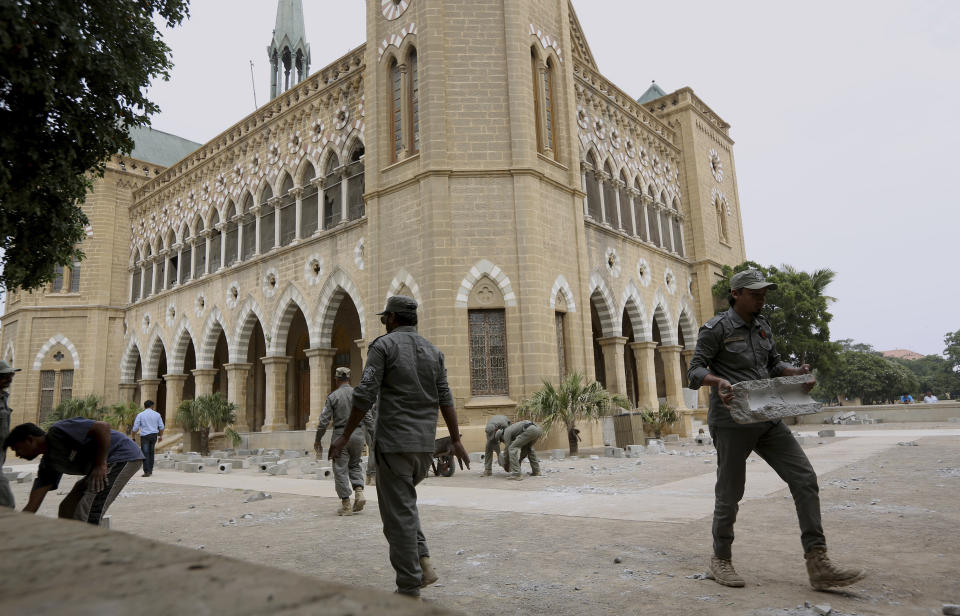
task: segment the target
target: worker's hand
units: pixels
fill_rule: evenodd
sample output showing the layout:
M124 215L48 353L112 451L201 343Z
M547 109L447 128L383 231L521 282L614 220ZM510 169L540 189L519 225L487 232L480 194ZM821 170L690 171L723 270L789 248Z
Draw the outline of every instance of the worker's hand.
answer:
M717 384L717 388L718 394L722 402L727 406L734 399L734 393L732 389L732 385L725 379L718 379Z
M465 464L468 470L470 466L469 456L464 447L461 441L458 441L451 443L452 450L458 461L461 470L463 470Z
M331 460L335 460L340 454L343 450L348 441L345 435L342 435L332 442L329 450L328 459Z
M107 467L106 463L96 466L95 466L88 476L88 482L90 489L96 492L103 490L106 485Z
M813 389L816 384L816 378L811 378L808 382L804 383L803 387L805 391L809 393ZM809 364L804 364L798 367L798 374L811 374L811 368Z

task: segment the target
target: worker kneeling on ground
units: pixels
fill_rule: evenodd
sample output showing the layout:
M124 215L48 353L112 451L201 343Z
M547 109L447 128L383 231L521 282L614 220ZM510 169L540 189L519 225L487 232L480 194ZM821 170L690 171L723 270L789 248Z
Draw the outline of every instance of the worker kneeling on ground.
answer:
M543 434L542 429L532 421L523 420L512 424L503 429L498 430L499 438L504 443L507 456L507 464L505 468L510 474L507 478L513 480L522 480L521 463L524 457L529 458L532 477L541 475L539 460L533 446Z

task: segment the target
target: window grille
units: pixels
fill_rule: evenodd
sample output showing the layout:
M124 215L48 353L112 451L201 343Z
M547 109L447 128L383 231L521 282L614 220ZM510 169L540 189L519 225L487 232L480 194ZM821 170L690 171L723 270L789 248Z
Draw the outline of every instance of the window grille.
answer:
M306 186L302 195L301 212L301 232L304 237L309 237L317 230L318 218L318 191L316 186L311 183Z
M505 310L468 310L470 343L471 389L473 395L508 395L506 352Z
M402 138L401 83L401 74L395 58L391 63L389 70L389 77L391 88L391 97L390 116L391 138L393 145L393 161L399 160L403 145Z
M242 247L242 260L250 259L255 253L256 247L256 219L252 213L247 213L241 221L242 231L241 241Z
M553 120L555 116L553 107L554 103L553 80L553 65L549 60L546 64L546 70L544 74L544 109L546 130L545 141L546 148L550 150L554 150L554 133Z
M69 291L72 293L78 293L80 289L80 278L81 266L79 262L75 262L71 268L70 278L70 282Z
M61 292L63 288L64 278L64 267L60 265L56 265L54 269L54 279L52 282L51 290L53 293L57 293Z
M210 256L209 263L211 272L218 270L221 264L221 232L216 230L212 234L210 240Z
M567 373L565 353L564 313L556 311L555 317L556 340L557 340L559 376L561 380L565 379Z
M328 229L334 226L340 221L341 213L341 175L339 171L339 159L332 154L326 165L325 177L324 200L324 229Z
M410 152L413 154L419 152L419 94L417 53L414 48L410 53L408 60L410 79L410 84L409 103L411 118L410 126L412 135Z
M199 278L204 275L206 267L206 249L207 243L206 239L201 236L196 243L196 259L194 265L194 278Z
M181 262L179 267L180 275L180 283L182 284L190 280L192 269L191 261L192 263L191 247L189 243L185 243L181 252Z
M56 376L55 370L43 370L40 374L40 391L39 422L42 423L46 420L53 408L54 404L54 399Z
M138 301L140 297L142 275L141 270L141 264L137 263L134 270L133 275L131 294L131 303Z
M71 399L72 395L74 375L74 370L62 370L60 373L60 396L59 401L61 402Z
M364 215L364 204L362 196L364 189L364 147L358 146L353 152L351 156L351 161L347 167L348 209L349 219L354 220L360 218Z

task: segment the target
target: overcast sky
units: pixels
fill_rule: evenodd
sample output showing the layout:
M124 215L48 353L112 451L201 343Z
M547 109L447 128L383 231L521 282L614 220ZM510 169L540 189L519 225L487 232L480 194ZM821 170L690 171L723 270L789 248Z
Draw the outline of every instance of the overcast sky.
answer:
M955 108L960 95L960 3L950 0L856 0L779 3L766 0L641 2L602 0L574 0L574 5L601 72L627 92L639 98L653 79L668 92L688 85L731 126L748 258L764 264L789 264L803 270L835 269L832 336L871 344L879 349L908 348L924 354L941 353L944 333L960 329L960 277L956 272L960 203L947 182L959 174L960 120ZM176 65L169 82L156 84L150 95L162 108L153 127L203 143L254 110L249 61L253 61L257 103L266 103L269 86L266 55L276 11L276 0L192 0L190 21L166 35ZM303 0L313 70L317 70L365 41L364 3L359 1Z

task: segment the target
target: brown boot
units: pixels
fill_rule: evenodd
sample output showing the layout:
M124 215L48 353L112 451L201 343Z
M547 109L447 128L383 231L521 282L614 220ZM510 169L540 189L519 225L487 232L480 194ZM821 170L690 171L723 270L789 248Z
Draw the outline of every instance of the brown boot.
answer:
M438 576L433 568L429 557L421 557L419 559L422 571L421 589L438 581Z
M730 559L723 559L716 556L712 556L710 564L710 573L715 581L720 584L730 587L745 587L745 581L739 575L734 568Z
M341 499L341 507L337 511L337 515L342 516L349 516L353 514L353 508L349 497Z
M364 508L366 501L363 488L359 486L355 488L355 497L353 505L353 512L360 512Z
M841 587L849 585L863 579L866 574L864 570L858 569L847 569L836 566L830 561L825 547L817 547L805 554L806 565L811 586L817 590L824 590L834 587Z

